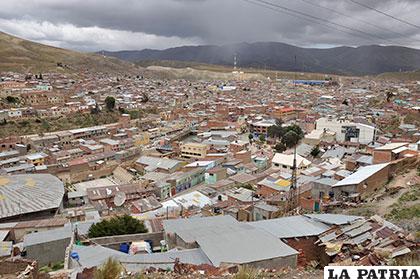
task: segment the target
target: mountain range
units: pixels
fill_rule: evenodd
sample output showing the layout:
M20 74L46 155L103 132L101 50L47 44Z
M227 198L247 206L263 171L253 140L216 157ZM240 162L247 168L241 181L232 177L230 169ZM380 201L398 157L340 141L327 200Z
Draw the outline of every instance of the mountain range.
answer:
M101 51L102 54L133 62L155 60L187 61L191 62L233 66L233 61L236 53L238 67L268 69L286 71L332 73L336 74L357 75L379 74L387 72L414 71L420 69L420 50L399 46L386 46L372 45L356 47L338 47L321 49L313 48L304 48L277 42L260 42L256 43L243 43L218 46L211 45L197 46L185 46L159 50L150 49L121 51Z

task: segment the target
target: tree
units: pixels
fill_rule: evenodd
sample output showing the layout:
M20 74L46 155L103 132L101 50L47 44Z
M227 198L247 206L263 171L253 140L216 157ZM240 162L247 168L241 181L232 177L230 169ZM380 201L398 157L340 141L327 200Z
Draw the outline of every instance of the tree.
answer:
M288 148L294 147L298 143L300 139L299 140L299 135L295 132L291 130L284 135L282 139L282 143Z
M248 136L249 141L252 142L252 141L254 137L251 132Z
M291 125L287 127L286 128L286 132L285 134L290 131L291 131L295 132L298 138L298 140L302 139L304 137L304 133L303 131L298 125L294 124L292 125Z
M108 260L99 268L95 271L94 275L94 279L115 279L120 278L121 273L123 272L123 268L121 264L116 260L112 258L108 258Z
M393 92L389 91L387 91L386 94L386 101L389 103L394 95Z
M249 190L254 191L254 189L252 185L248 183L241 185L241 187Z
M125 216L120 216L114 217L109 220L103 220L100 222L92 225L89 230L88 236L92 238L97 237L119 235L145 233L147 232L147 228L144 225L144 223L128 215L123 215Z
M280 142L276 144L274 148L276 151L276 152L280 153L284 152L287 149L285 145L281 142Z
M269 127L267 132L269 137L272 138L277 139L281 139L285 133L285 129L282 127L283 123L284 122L280 119L276 119L276 121L275 125Z
M266 141L265 140L265 135L264 134L260 134L259 136L259 140L262 142Z
M7 102L10 103L17 103L19 99L15 97L11 96L7 96L6 99Z
M315 146L312 150L310 154L314 157L317 157L319 155L320 151L319 147L317 146Z
M115 107L115 98L111 96L107 96L105 99L105 101L106 107L108 111L113 111L113 110Z

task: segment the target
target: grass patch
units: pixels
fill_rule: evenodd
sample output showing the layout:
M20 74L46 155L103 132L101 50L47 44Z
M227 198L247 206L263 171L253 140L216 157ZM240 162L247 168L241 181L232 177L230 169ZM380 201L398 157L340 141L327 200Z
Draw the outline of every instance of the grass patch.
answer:
M420 188L417 184L415 189L403 194L399 199L399 202L409 202L416 201L420 198L417 197L420 195Z
M346 213L346 214L359 216L370 217L376 214L376 208L371 204L364 204L363 206L348 209L348 210ZM342 213L342 211L341 209L333 213L339 214L337 213Z
M113 123L118 121L120 113L115 111L113 112L102 112L95 114L78 114L60 117L59 118L41 119L31 118L33 119L24 120L17 123L13 121L9 121L1 124L0 133L0 138L6 137L12 135L17 135L17 136L30 134L51 132L63 130L93 126Z
M407 219L420 218L420 204L418 204L408 207L397 205L392 209L390 213L386 215L386 218L393 220L400 220Z
M260 276L257 269L253 268L249 266L240 266L238 272L231 278L236 279L256 279L260 278Z
M44 266L40 268L40 271L43 272L47 273L60 270L64 268L64 262L62 261L60 262L55 263L50 266Z

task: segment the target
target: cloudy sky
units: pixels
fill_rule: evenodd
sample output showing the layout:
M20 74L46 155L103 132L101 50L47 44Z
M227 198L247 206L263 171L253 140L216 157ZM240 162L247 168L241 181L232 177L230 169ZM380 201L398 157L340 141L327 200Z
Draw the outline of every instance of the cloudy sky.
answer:
M325 47L341 45L392 44L420 48L420 28L390 18L356 4L349 0L263 0L300 12L299 18L278 11L277 7L265 8L261 2L257 5L249 2L258 0L13 0L2 0L0 4L0 30L27 39L51 45L85 51L110 50L125 50L151 48L160 49L185 45L214 44L224 44L242 42L275 41L288 43L306 47ZM420 27L420 0L356 0L360 2ZM317 20L313 17L321 17L324 21Z

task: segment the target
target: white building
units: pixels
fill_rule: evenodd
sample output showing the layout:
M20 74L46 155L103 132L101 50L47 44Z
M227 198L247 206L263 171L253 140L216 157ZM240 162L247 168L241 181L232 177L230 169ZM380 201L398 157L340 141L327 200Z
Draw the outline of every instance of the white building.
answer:
M293 168L294 154L293 154L276 153L273 158L272 160L272 164L274 168L278 168L292 170ZM311 161L308 160L298 154L296 154L296 165L298 170L302 170L307 168L311 165Z
M336 140L339 142L349 141L350 142L357 142L363 144L368 144L374 141L375 135L375 127L364 124L358 123L354 123L347 120L328 117L329 118L321 118L316 121L316 130L323 131L327 131L334 132L336 136Z

